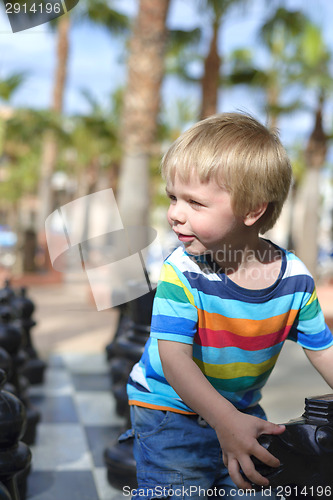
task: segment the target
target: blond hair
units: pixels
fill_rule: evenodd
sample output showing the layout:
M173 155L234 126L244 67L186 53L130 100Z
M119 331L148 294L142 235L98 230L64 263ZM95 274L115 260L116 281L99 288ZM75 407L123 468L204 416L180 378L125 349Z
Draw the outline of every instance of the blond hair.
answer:
M201 182L215 181L230 193L234 213L243 216L259 207L263 203L269 203L266 212L258 221L260 232L264 233L274 225L280 214L283 205L288 195L292 179L292 174L290 162L286 152L281 143L276 132L269 130L252 117L242 113L221 113L210 117L197 123L179 137L171 146L164 156L161 163L162 175L165 180L173 182L176 174L185 182L189 181L190 176L193 171L197 173Z

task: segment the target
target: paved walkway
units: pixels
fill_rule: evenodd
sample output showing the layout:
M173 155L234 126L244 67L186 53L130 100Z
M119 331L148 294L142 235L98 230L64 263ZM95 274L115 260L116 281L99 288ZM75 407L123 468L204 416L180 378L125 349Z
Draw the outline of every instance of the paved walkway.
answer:
M36 304L35 317L37 324L33 331L36 347L43 357L47 357L50 353L79 352L92 353L103 352L107 344L111 341L117 321L118 315L117 311L113 309L98 312L89 292L88 282L83 274L66 275L65 281L61 283L35 286L28 287L28 294Z
M117 320L117 312L113 310L98 312L91 300L87 283L82 275L67 276L65 283L28 287L28 294L36 303L35 317L37 325L32 332L35 347L41 357L49 362L45 385L32 389L32 397L42 413L42 421L38 426L36 444L33 448L33 471L29 479L28 500L70 500L108 500L120 498L120 493L108 485L102 455L104 447L114 438L122 423L114 410L105 360L105 346L111 341ZM309 363L301 348L289 341L283 349L275 369L264 391L263 404L270 420L280 424L303 414L304 397L332 392ZM317 288L324 312L332 328L333 318L333 287L327 285Z

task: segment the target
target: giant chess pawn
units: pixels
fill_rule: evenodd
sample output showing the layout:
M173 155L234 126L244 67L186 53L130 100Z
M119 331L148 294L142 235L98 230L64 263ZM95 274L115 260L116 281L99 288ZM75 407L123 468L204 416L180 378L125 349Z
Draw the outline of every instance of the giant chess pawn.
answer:
M126 321L122 321L122 329L118 328L113 342L107 348L111 379L112 381L112 390L116 403L116 411L118 415L127 418L129 415L129 411L126 387L129 374L133 366L140 358L144 350L145 344L149 336L153 301L155 293L155 289L146 294L146 285L139 283L132 283L129 285L133 290L133 295L138 297L126 304L126 311L125 315ZM142 291L142 296L139 292Z
M29 384L27 380L19 374L20 368L24 362L24 355L22 356L21 344L22 338L22 333L20 325L13 319L13 313L12 309L9 305L3 304L0 307L0 346L8 352L12 359L12 372L9 382L13 384L15 388L15 395L25 404L27 415L27 420L26 431L23 439L26 444L30 445L34 443L36 435L36 431L37 425L40 419L40 414L37 409L34 408L30 401L27 390Z
M333 477L332 473L333 455L333 394L326 394L305 399L305 407L302 416L291 420L285 424L286 430L280 435L263 435L258 438L260 444L280 460L280 466L271 468L254 458L253 461L257 469L261 474L269 479L270 488L283 487L283 491L289 491L288 498L311 498L318 499L330 496L333 489Z
M14 385L16 394L20 396L21 389L17 367L17 357L20 349L22 338L22 333L20 327L12 321L13 319L12 308L7 304L0 304L0 347L6 351L10 356L12 361L11 365L12 365L11 370L8 374L10 377L10 382Z
M13 289L11 288L9 280L6 280L4 284L4 287L0 289L0 304L9 304L11 300L15 297L15 293Z
M27 445L19 441L24 434L26 423L26 414L24 405L16 396L2 389L6 381L6 375L4 371L0 369L0 484L4 485L3 493L5 496L7 488L11 500L20 500L16 479L18 473L28 468L31 461L31 452ZM6 499L6 496L0 497Z
M43 360L39 359L37 352L33 344L31 330L36 324L35 320L33 319L33 315L35 308L33 301L27 296L27 291L25 287L22 287L19 293L11 297L10 303L17 314L18 320L21 326L23 335L22 342L22 348L26 354L26 359L21 373L29 380L30 384L41 384L44 379L44 373L46 368L46 364Z
M15 394L15 386L9 382L7 380L11 379L13 367L13 362L11 357L7 351L1 347L0 348L0 369L4 370L6 374L7 381L4 387L5 390L7 391Z
M124 325L123 329L118 329L118 333L113 342L112 347L112 351L108 348L108 353L112 352L112 356L109 356L110 371L112 382L112 390L116 403L116 411L118 415L126 418L126 423L125 427L130 427L130 419L126 385L128 377L134 363L138 361L143 353L145 344L149 336L153 302L155 289L148 293L136 294L137 298L128 303L126 307L126 313L129 319ZM104 460L107 470L107 474L108 482L114 487L121 490L124 485L128 485L132 488L137 488L136 471L136 464L133 452L133 439L131 439L131 431L127 431L128 439L117 440L110 443L104 450ZM140 291L141 283L134 283L130 286L137 287ZM141 286L144 292L145 287Z

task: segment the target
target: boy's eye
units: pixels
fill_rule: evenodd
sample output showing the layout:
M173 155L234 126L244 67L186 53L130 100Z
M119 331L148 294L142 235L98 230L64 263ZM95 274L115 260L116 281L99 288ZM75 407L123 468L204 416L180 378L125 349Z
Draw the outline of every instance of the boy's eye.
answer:
M170 200L172 201L176 201L176 196L173 195L169 193L167 195Z
M194 200L189 200L189 203L196 206L202 206L202 204Z

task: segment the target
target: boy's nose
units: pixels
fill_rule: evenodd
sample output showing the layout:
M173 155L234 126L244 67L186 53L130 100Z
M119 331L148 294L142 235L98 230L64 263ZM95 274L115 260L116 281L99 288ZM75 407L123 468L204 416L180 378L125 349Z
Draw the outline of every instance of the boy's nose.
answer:
M172 223L184 223L186 220L186 216L185 212L181 207L181 206L177 204L178 205L172 205L169 207L168 216Z

